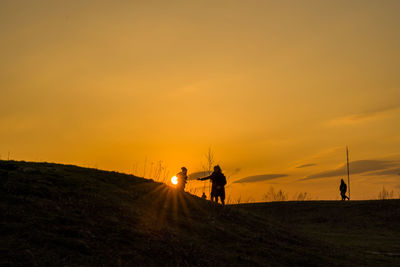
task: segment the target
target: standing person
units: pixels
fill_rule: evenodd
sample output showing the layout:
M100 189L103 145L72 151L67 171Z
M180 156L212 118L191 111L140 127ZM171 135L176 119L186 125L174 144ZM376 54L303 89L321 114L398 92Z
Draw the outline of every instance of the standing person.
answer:
M178 182L177 187L179 190L184 191L188 176L187 175L187 169L186 167L182 167L181 169L182 171L177 174L176 177L178 178Z
M343 179L341 179L341 183L339 189L340 189L340 193L343 201L345 201L347 198L349 201L349 197L346 196L347 188L347 186Z
M213 173L210 176L202 178L198 178L197 180L206 180L210 179L212 183L211 196L211 201L214 201L218 203L218 197L220 197L222 205L226 204L224 203L225 198L225 190L224 186L226 185L226 178L224 174L223 174L219 165L215 165Z

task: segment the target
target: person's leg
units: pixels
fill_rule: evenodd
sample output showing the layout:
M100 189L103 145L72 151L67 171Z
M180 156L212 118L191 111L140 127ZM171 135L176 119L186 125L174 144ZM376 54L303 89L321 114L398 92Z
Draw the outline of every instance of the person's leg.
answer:
M220 194L221 201L223 206L225 205L225 201L224 203L225 197L225 190L226 189L222 188Z
M211 201L213 202L217 201L216 197L216 193L215 188L212 188L211 193Z

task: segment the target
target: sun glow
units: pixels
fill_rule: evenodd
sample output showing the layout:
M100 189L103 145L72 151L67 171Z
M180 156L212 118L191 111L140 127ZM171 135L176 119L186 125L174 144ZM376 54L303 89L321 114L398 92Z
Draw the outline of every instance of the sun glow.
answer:
M177 183L178 185L178 178L175 176L174 175L171 179L172 184L176 185Z

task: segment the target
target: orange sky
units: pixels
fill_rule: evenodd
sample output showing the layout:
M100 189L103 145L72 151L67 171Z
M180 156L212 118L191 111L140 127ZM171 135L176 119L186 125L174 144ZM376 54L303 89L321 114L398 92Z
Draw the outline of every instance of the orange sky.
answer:
M228 176L227 194L233 199L260 201L270 186L287 191L290 197L299 192L307 191L315 199L337 199L340 172L332 172L345 162L345 146L349 145L351 159L354 163L352 190L353 199L376 198L382 186L400 193L400 16L400 1L359 1L61 1L0 1L0 57L0 157L7 160L9 151L11 159L69 163L143 175L145 160L149 176L151 163L162 161L172 175L185 165L192 172L202 171L208 147L213 149L217 161ZM189 189L201 187L203 183L194 181L189 183ZM255 175L262 175L255 178L240 179ZM272 179L272 174L282 175Z

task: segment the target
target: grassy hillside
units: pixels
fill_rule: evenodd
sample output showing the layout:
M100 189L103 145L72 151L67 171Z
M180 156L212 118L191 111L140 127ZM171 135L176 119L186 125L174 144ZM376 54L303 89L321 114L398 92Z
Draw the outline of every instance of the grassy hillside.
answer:
M67 266L119 266L192 265L196 266L235 265L267 266L274 265L388 265L399 265L399 228L400 201L373 201L344 203L338 202L295 202L237 205L222 207L186 193L177 192L168 186L145 179L118 173L58 164L0 161L1 201L1 222L0 265Z

